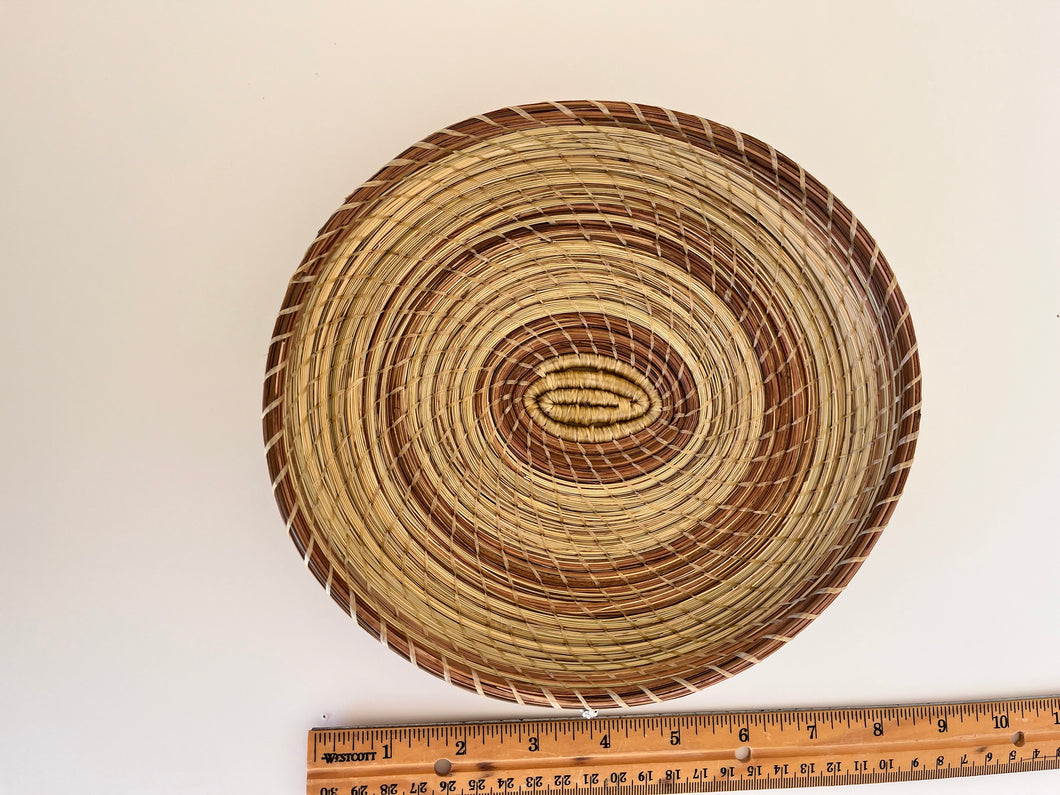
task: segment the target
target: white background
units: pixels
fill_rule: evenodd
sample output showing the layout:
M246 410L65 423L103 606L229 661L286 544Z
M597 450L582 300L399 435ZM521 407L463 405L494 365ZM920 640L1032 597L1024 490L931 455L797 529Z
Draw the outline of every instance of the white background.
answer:
M835 604L800 637L750 672L664 708L671 711L842 705L1053 694L1060 690L1060 373L1059 6L1048 2L602 3L41 2L0 0L0 264L3 279L0 472L0 790L4 793L294 793L304 791L304 732L313 725L538 716L548 712L488 700L447 686L382 648L335 607L301 564L270 494L258 416L266 349L288 279L317 230L348 193L408 144L452 122L511 103L582 98L644 101L707 116L763 139L801 163L847 203L880 241L911 305L925 374L922 434L905 495L869 561ZM877 787L888 791L1056 793L1060 772Z

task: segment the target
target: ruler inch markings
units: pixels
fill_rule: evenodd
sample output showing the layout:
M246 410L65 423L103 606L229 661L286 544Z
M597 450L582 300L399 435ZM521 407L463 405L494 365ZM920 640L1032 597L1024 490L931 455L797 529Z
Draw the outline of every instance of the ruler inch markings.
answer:
M1033 698L903 705L652 715L603 715L597 718L412 725L311 730L307 747L307 795L657 795L916 780L1038 770L1060 770L1060 695Z

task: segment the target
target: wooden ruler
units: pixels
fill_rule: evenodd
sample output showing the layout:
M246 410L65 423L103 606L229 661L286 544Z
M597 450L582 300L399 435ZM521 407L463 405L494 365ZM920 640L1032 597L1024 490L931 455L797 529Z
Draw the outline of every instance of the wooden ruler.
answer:
M308 737L307 795L646 795L866 783L1060 769L1060 696L1027 699L882 707L633 716L312 730Z

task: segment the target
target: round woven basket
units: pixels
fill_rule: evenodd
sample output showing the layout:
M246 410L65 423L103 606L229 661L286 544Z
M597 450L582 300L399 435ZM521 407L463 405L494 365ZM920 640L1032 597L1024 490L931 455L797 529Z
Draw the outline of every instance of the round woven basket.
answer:
M823 185L769 145L714 122L652 106L580 101L509 107L455 124L411 146L352 194L320 231L290 283L269 350L264 393L264 438L276 497L292 538L310 571L359 625L416 665L458 686L519 703L572 707L626 706L680 697L736 674L779 648L822 612L864 561L900 497L914 451L920 414L920 372L913 326L895 277L867 229Z

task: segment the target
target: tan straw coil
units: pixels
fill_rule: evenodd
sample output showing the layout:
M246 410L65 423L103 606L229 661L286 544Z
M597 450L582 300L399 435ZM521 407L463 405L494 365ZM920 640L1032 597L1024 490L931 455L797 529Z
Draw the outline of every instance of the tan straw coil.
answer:
M705 119L642 104L578 101L507 108L463 121L413 145L352 194L320 231L290 283L269 352L264 393L264 437L276 496L299 553L335 601L365 629L420 667L462 687L520 703L572 707L619 707L680 697L731 676L773 652L820 614L862 564L896 505L914 452L920 411L920 373L913 327L896 279L867 229L823 185L767 144Z

